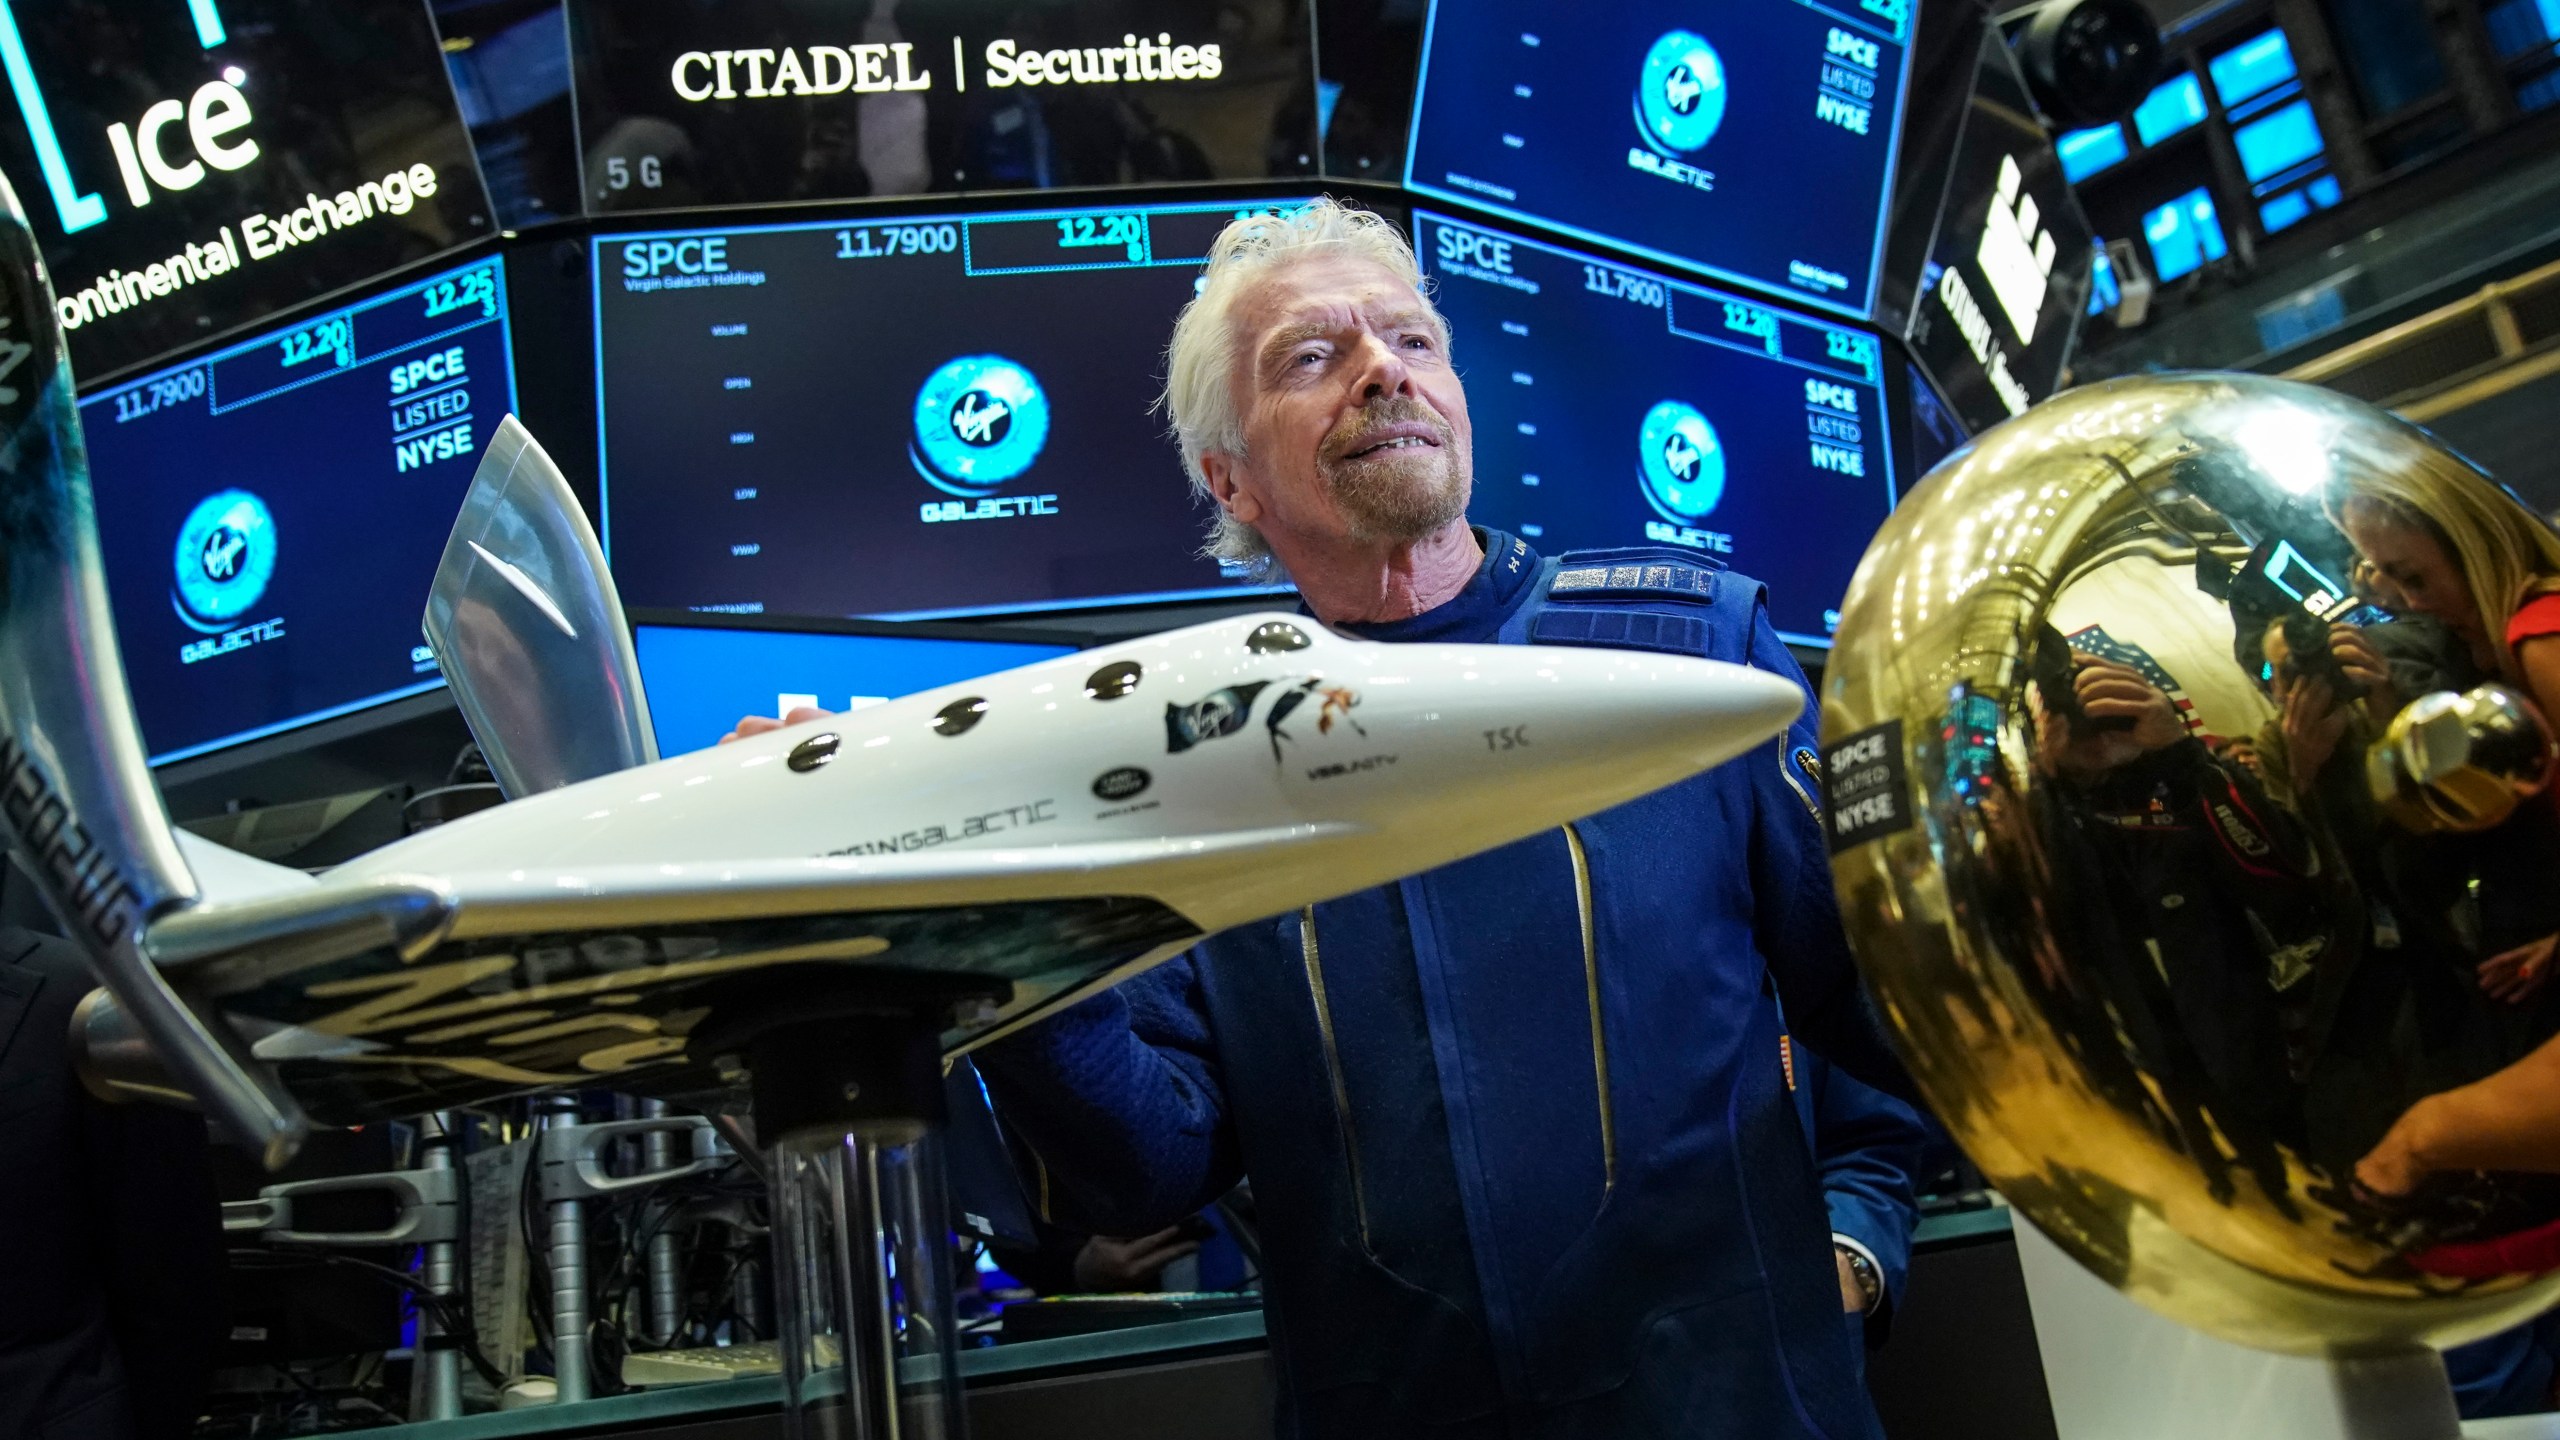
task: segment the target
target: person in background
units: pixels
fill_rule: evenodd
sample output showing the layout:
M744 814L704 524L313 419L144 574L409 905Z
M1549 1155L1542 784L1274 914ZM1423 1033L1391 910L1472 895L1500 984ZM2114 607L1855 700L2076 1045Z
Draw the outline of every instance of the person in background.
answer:
M79 951L66 940L0 926L0 1174L0 1235L8 1236L9 1254L0 1264L0 1436L68 1440L181 1440L191 1432L208 1391L223 1327L224 1252L205 1123L202 1116L158 1105L110 1105L89 1095L73 1071L69 1046L73 1009L95 984ZM0 859L0 887L15 877Z
M2479 482L2445 483L2442 477L2367 471L2338 482L2328 497L2330 517L2357 549L2360 575L2392 610L2431 617L2452 631L2479 668L2524 691L2549 716L2560 716L2560 534L2508 498Z

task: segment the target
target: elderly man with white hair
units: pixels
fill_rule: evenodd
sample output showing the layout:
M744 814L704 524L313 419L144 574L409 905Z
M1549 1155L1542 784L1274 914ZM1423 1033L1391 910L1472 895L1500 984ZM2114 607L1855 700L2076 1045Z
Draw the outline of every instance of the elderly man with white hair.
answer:
M1143 1235L1199 1210L1249 1172L1258 1211L1282 1435L1308 1440L1422 1436L1871 1440L1878 1433L1841 1316L1852 1265L1830 1238L1772 992L1800 1037L1858 1078L1907 1092L1857 983L1830 891L1809 712L1782 740L1692 780L1539 837L1403 881L1211 938L1181 958L979 1054L1000 1110L1040 1162L1036 1188L1052 1219L1095 1234ZM1766 621L1760 586L1687 552L1619 551L1541 559L1520 538L1468 526L1472 422L1447 332L1403 237L1379 216L1325 202L1229 225L1171 341L1166 401L1191 479L1218 511L1211 552L1287 575L1325 625L1373 639L1643 647L1801 673ZM1487 733L1488 748L1544 743L1535 731Z

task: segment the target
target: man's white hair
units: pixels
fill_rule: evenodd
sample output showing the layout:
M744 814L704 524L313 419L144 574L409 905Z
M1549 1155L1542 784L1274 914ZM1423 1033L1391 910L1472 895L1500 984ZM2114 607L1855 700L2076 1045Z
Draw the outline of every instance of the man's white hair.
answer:
M1234 323L1234 306L1256 280L1287 263L1325 253L1339 253L1374 262L1414 288L1446 342L1447 326L1431 303L1415 254L1405 237L1383 216L1324 197L1281 213L1247 215L1228 224L1213 242L1200 289L1178 316L1167 351L1167 380L1160 404L1167 412L1195 493L1215 506L1200 457L1211 450L1243 458L1246 444L1234 381L1239 348L1246 340ZM1246 568L1258 578L1277 578L1280 570L1267 542L1253 527L1237 521L1220 508L1202 553Z

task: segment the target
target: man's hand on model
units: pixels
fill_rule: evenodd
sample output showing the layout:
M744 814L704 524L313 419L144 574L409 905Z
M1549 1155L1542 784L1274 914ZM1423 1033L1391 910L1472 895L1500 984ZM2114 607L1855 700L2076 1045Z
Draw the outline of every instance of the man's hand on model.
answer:
M743 716L733 730L724 735L718 743L724 744L819 719L825 718L830 712L816 707L803 706L794 708L780 719L757 715Z

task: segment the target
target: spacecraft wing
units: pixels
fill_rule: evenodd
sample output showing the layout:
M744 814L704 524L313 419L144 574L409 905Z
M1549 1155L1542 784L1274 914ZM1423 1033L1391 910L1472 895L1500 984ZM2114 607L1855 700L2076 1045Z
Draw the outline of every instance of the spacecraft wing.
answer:
M821 995L855 969L868 985L910 986L966 1001L945 1048L962 1049L1175 952L1204 933L1191 901L1218 892L1239 869L1342 838L1348 826L1309 824L1180 840L1150 839L937 854L521 869L433 877L380 874L184 911L151 937L174 981L258 1041L255 1049L324 1120L481 1102L526 1089L600 1081L682 1095L719 1089L717 1058L688 1051L693 1026L743 989Z

